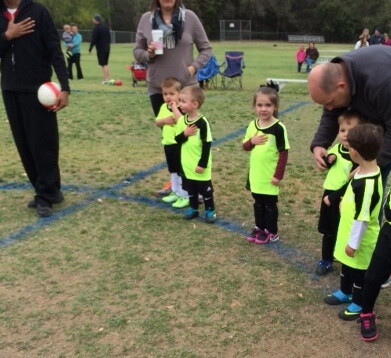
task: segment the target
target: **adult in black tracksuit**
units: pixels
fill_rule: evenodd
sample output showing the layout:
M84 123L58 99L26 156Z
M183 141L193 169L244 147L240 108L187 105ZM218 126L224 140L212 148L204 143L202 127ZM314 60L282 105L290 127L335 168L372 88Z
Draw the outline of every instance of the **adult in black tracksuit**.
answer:
M96 47L98 63L101 67L103 75L103 79L102 84L108 84L110 80L110 73L108 65L109 58L110 52L110 48L111 38L109 29L103 25L103 18L98 14L93 17L94 28L92 34L89 50L90 54L94 46Z
M58 203L63 200L61 189L60 171L58 162L59 156L59 138L56 112L68 105L69 86L66 65L61 49L60 39L51 17L47 9L32 0L0 0L0 39L1 83L2 93L5 107L15 143L25 170L30 181L35 190L35 196L33 201L28 204L29 208L36 208L39 216L43 217L50 216L52 204ZM54 111L48 111L38 102L37 91L40 85L51 80L53 66L61 86L61 91Z

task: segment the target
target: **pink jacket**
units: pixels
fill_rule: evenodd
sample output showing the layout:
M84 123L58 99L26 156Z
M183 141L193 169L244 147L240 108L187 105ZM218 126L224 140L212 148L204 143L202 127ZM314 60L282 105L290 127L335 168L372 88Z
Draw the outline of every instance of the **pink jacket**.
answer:
M305 61L306 55L306 51L304 50L302 51L299 49L296 54L296 61L299 63L303 63Z

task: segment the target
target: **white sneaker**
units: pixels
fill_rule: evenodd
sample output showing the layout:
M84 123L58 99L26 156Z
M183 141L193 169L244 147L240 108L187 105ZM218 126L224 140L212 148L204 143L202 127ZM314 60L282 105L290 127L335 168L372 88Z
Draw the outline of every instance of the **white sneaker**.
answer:
M391 275L381 286L381 288L387 288L391 286Z

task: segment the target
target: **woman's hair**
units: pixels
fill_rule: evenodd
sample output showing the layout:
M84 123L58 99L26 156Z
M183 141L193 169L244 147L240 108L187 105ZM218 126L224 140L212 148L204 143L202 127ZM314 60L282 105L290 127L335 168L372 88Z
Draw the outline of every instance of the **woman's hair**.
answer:
M273 111L273 116L277 118L278 114L279 100L279 96L277 91L274 87L266 86L260 86L258 90L255 93L253 99L253 107L255 107L258 95L263 94L261 95L266 95L274 106L275 108L274 113Z
M152 0L150 6L150 11L153 12L157 9L160 8L160 0ZM178 8L183 6L183 1L181 0L177 0L175 1L174 10L178 9Z

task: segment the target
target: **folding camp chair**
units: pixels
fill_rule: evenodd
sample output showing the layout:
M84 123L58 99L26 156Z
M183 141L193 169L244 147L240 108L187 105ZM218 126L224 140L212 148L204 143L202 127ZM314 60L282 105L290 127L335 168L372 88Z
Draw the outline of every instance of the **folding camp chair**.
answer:
M201 88L207 88L211 89L216 88L218 87L218 83L217 76L220 72L219 65L214 55L212 55L206 65L200 69L197 73L197 78Z
M230 51L225 53L225 61L222 66L225 66L225 69L220 73L222 80L222 85L223 89L227 89L231 87L238 89L242 89L242 80L243 68L245 68L243 57L244 53L236 51Z

